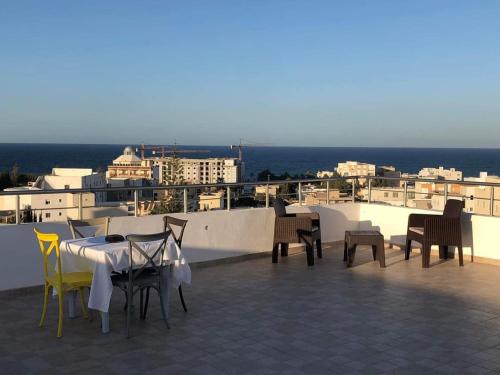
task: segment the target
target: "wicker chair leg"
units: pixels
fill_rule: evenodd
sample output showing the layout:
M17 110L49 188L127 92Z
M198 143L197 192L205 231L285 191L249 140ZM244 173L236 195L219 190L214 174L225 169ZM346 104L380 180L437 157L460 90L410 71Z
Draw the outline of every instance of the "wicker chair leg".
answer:
M273 245L272 256L272 263L278 263L278 250L279 244L277 243Z
M411 242L412 242L411 240L407 240L406 242L405 255L405 260L409 260L411 251Z
M372 252L374 262L376 259L377 261L377 247L376 245L372 245Z
M442 259L447 259L447 253L448 249L447 246L441 245L439 247L439 258Z
M430 246L424 244L422 248L422 268L429 268L430 266L430 256L431 250Z
M461 243L458 247L459 260L459 264L460 266L464 266L463 255L463 249Z
M289 244L285 243L281 243L280 247L281 249L281 256L288 256L288 252Z
M344 254L343 261L346 262L348 261L348 252L347 247L348 249L347 241L344 241Z
M317 241L316 239L317 256L317 257L321 259L322 257L322 246L321 239L318 239Z

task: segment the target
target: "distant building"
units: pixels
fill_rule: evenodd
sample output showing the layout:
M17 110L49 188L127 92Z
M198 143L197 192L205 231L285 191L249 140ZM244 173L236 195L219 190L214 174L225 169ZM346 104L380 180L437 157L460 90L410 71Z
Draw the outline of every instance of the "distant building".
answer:
M343 177L356 176L376 176L376 166L373 164L369 164L356 161L347 161L343 163L338 163L336 171L339 175ZM362 185L366 184L367 180L361 177L358 181Z
M318 178L330 178L335 176L337 172L324 170L322 171L317 171L316 176Z
M217 192L203 193L198 196L199 208L200 211L216 210L225 208L225 195L223 191L219 191Z
M494 198L493 205L493 216L500 216L500 187L480 186L462 186L462 195L467 198L465 201L465 207L466 211L489 216L491 208L491 189L493 189ZM465 181L495 183L500 183L500 176L488 175L488 172L481 172L479 177L471 177L465 178Z
M182 158L178 158L179 167L177 171L172 170L173 168L172 157L164 157L160 158L154 158L146 159L151 162L153 166L158 167L158 179L160 184L168 184L169 181L176 180L181 180L188 184L205 184L228 183L235 183L243 181L244 169L244 165L239 159L233 158L208 158L204 159Z
M38 177L35 183L31 186L11 188L3 190L12 192L13 196L0 196L0 211L15 211L16 207L16 192L34 192L42 190L77 189L102 188L106 187L106 182L103 174L94 172L90 169L66 168L54 168L51 174ZM36 219L49 222L60 221L65 221L68 219L77 219L79 215L79 198L80 194L76 194L68 192L62 192L50 194L28 194L20 195L20 210L30 209L33 214L36 215ZM127 214L127 210L119 207L99 207L104 201L105 193L82 193L82 209L84 217L96 217L106 212L106 216L119 216Z
M269 196L272 198L276 198L278 194L279 190L279 185L267 185L259 185L255 187L255 195L256 199L265 199L267 189L269 189Z
M449 180L462 181L463 177L463 173L460 171L458 171L454 168L446 169L441 166L437 168L424 168L419 171L418 176L420 178L431 179L435 178L436 179L442 179Z
M109 165L106 175L108 179L112 178L125 179L145 179L150 180L155 177L154 169L152 163L148 160L143 160L136 155L132 147L129 146L125 148L122 155L113 160L112 165Z
M315 189L309 191L305 193L305 199L304 201L306 205L314 205L327 204L328 200L332 204L340 201L340 191L337 189L330 189L328 194L329 198L327 201L327 193L326 189Z

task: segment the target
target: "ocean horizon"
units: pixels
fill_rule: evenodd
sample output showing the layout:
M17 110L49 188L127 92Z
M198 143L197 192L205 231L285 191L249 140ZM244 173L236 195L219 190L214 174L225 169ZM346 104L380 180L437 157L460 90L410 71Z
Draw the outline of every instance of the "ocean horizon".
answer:
M392 165L402 172L417 173L421 168L442 166L446 168L455 168L462 171L466 177L478 176L480 172L487 172L494 175L500 175L500 148L427 148L371 147L325 147L269 146L247 147L243 146L243 155L247 178L253 179L261 171L267 169L278 175L287 172L292 175L310 172L315 173L319 170L333 170L339 162L353 160L380 165ZM121 154L127 144L76 144L32 143L0 143L0 171L8 171L16 164L22 173L41 174L49 173L53 167L91 168L95 170L105 170L112 160ZM195 153L181 155L185 157L201 158L210 157L238 157L237 149L230 150L230 146L176 145L178 149L194 150L205 149L209 153Z

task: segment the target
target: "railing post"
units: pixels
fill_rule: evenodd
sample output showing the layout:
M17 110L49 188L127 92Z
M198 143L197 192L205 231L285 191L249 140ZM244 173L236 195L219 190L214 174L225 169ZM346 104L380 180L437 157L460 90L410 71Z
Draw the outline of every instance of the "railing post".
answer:
M494 186L490 186L490 216L494 216Z
M298 184L298 195L299 205L302 205L302 184L300 181Z
M444 185L444 203L445 205L448 199L448 185L446 182Z
M15 220L16 224L20 224L21 219L20 216L20 196L18 195L16 195L15 206L15 216L16 214Z
M78 196L78 219L81 220L83 219L83 193L79 193Z
M139 192L138 190L134 190L134 216L137 217L139 216Z
M229 211L231 208L231 189L228 185L227 190L227 210Z
M184 213L186 214L188 211L188 192L187 188L184 188L183 191L183 205Z
M408 182L406 181L404 181L404 202L403 200L404 207L408 207Z
M356 181L353 177L352 182L352 201L354 204L355 200L355 181Z
M369 204L371 203L372 187L372 179L368 179L368 194L367 203Z
M265 207L268 208L269 208L270 201L269 190L269 184L267 184L266 187L265 203Z
M330 203L330 180L327 180L326 185L326 204L329 205Z

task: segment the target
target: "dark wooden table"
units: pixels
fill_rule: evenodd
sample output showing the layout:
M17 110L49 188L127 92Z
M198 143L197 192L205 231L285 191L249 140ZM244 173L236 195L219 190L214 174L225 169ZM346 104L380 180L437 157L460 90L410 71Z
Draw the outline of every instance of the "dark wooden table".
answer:
M351 267L353 263L357 245L368 245L372 247L373 260L379 259L380 267L385 267L385 260L384 237L379 231L345 231L344 254L344 262L347 262L347 267Z

